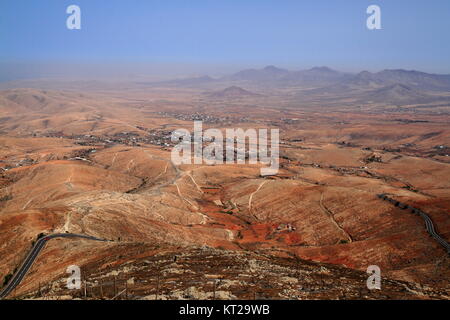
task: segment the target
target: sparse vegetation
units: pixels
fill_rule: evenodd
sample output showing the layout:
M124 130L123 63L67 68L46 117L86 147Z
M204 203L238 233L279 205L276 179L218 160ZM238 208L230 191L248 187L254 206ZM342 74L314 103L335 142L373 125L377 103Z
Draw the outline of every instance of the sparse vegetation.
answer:
M13 199L12 195L4 195L6 196L0 197L0 202L3 202L8 201Z
M9 282L13 275L14 274L11 273L7 274L4 278L2 286L4 286Z
M38 240L44 237L45 235L45 233L40 233L38 234L36 239Z

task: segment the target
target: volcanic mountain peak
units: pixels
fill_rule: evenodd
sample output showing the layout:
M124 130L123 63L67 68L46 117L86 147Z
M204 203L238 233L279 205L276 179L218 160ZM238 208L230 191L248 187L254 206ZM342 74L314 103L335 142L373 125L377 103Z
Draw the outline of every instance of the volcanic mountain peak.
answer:
M216 97L238 97L255 96L259 96L259 94L254 93L237 86L231 86L219 91L217 91L211 94L211 96Z
M435 100L435 98L407 85L400 83L395 83L375 90L370 94L366 97L370 99L369 100L377 102L397 104L422 103L429 102Z
M331 73L339 73L339 72L330 68L326 66L317 67L317 66L312 68L308 70L305 71L314 72Z
M248 69L240 71L228 77L231 80L235 80L258 81L268 81L276 79L284 76L290 73L289 71L284 69L279 68L272 65L269 65L262 69Z
M285 73L289 72L288 70L276 67L277 66L270 65L268 66L266 66L263 70L263 71L277 73Z
M369 78L373 76L373 73L370 72L366 70L365 70L363 71L362 71L357 74L356 73L356 77L361 78Z

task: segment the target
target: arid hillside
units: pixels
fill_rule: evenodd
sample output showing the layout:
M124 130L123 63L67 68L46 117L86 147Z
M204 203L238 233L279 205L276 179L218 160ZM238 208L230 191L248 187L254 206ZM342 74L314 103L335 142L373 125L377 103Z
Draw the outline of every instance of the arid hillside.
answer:
M416 298L449 299L449 252L427 233L424 219L379 198L382 193L429 214L437 232L450 243L450 112L442 112L442 105L419 112L417 106L357 106L351 101L338 107L315 107L319 102L295 104L291 98L298 94L264 93L233 89L232 94L206 95L203 87L175 88L161 84L143 89L135 87L128 90L88 92L30 89L13 89L0 91L0 257L0 278L3 284L20 264L40 234L67 233L86 234L111 241L104 243L81 240L54 239L50 241L14 294L23 297L83 297L83 291L73 293L64 289L65 270L71 264L79 264L90 291L86 298L112 297L128 283L130 297L142 299L220 298L227 299L372 298L411 299ZM178 128L192 129L194 120L203 121L203 128L278 128L280 132L280 170L276 176L260 176L260 164L175 165L171 160L171 132ZM379 265L386 280L385 289L375 293L365 288L366 270L369 265ZM322 69L309 72L304 77L338 77L332 71ZM285 77L284 72L270 69L265 72L276 72ZM227 92L215 87L211 92Z

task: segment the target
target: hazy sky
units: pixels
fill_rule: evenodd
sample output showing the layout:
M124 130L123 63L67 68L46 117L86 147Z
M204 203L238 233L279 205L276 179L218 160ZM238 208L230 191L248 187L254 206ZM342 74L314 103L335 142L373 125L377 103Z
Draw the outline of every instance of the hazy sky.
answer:
M244 67L261 67L269 65L299 69L325 65L342 71L378 70L386 68L404 68L440 73L450 73L450 0L347 0L343 1L331 0L304 1L300 0L159 0L0 0L0 79L11 79L19 77L31 77L101 75L132 75L168 72L172 74L216 74L234 71ZM372 4L380 5L382 15L382 30L369 31L366 27L366 8ZM66 9L71 3L81 7L81 30L67 30L66 25Z

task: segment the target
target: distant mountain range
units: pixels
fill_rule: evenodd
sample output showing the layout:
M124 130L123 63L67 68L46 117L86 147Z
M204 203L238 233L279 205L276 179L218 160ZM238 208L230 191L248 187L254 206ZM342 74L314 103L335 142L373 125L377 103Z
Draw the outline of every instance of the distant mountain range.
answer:
M450 90L450 75L442 75L432 74L416 71L410 71L399 69L395 70L386 70L376 73L372 73L364 71L347 80L349 84L368 85L383 85L402 84L414 88L425 90Z
M293 71L272 66L267 66L261 69L247 69L228 75L214 78L208 75L165 81L153 82L126 82L120 83L120 87L142 89L165 87L170 88L185 88L204 91L204 97L220 98L284 96L285 100L293 103L304 102L309 104L315 102L321 105L339 105L351 103L360 104L410 105L417 104L440 103L448 105L450 101L450 75L444 75L398 69L392 69L375 72L364 71L357 73L350 73L338 71L325 66L302 70ZM98 81L79 81L75 82L43 81L37 80L19 81L0 84L0 89L21 88L33 88L57 90L63 89L78 90L115 90L118 84Z
M261 69L248 69L240 71L234 74L219 78L214 78L205 76L168 81L157 83L168 85L191 86L228 81L244 81L256 84L261 84L277 86L327 86L336 85L349 87L378 87L396 84L400 84L423 90L430 90L445 91L450 90L450 75L441 75L415 71L411 71L399 69L393 70L385 70L375 73L365 71L355 74L347 73L334 70L328 67L315 67L310 69L297 71L291 71L273 66L268 66Z
M347 79L351 76L345 73L339 72L326 67L315 67L311 69L298 71L290 71L272 66L268 66L260 70L252 69L244 70L230 76L223 78L227 80L248 81L266 83L270 83L274 85L284 86L289 85L326 85Z
M268 66L260 70L254 69L248 69L241 71L229 76L224 77L223 79L228 80L235 80L239 81L243 80L252 81L275 81L281 79L286 76L290 73L290 71L272 66Z
M365 71L355 74L337 71L325 66L312 68L307 70L293 71L272 66L268 66L261 69L246 69L230 75L218 78L206 76L161 82L156 85L190 87L206 87L215 90L221 87L227 89L210 92L209 97L232 97L258 95L240 87L265 88L300 88L299 97L314 97L318 98L326 96L330 98L335 96L354 98L361 103L368 102L403 105L408 104L417 104L438 101L450 101L450 96L446 93L450 91L450 75L443 75L398 69L394 70L385 70L374 73Z

